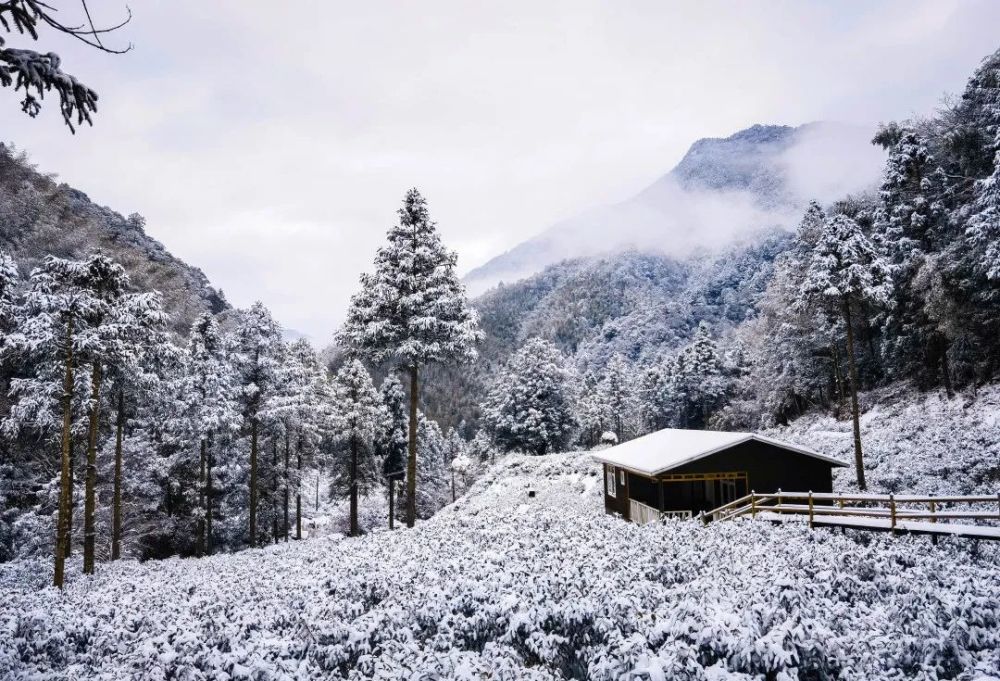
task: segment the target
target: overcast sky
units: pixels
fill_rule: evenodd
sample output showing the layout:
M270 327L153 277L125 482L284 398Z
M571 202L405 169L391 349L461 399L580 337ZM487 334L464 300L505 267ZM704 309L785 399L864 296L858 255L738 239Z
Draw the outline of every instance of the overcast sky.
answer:
M795 124L820 119L866 124L932 112L945 93L958 93L982 57L1000 47L1000 2L934 0L895 2L553 2L397 2L132 0L133 22L116 37L119 45L134 43L134 50L122 57L96 53L56 38L41 42L41 50L60 52L65 68L101 93L95 125L72 136L61 126L54 100L37 121L19 114L14 93L0 90L0 137L28 151L39 166L124 214L139 212L147 217L147 230L177 255L202 269L237 307L261 299L285 326L310 334L318 345L327 344L363 269L367 269L407 187L418 186L428 198L432 215L465 271L584 208L625 199L670 169L697 137L724 136L757 122ZM106 22L124 12L124 2L89 3ZM61 0L66 12L75 11L73 0ZM15 36L9 46L29 46Z

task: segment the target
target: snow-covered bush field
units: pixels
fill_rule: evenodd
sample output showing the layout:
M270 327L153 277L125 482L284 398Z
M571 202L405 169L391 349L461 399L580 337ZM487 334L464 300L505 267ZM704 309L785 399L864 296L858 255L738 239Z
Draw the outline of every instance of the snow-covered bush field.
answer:
M64 593L51 588L48 561L18 561L0 566L0 678L209 679L375 678L388 679L812 679L987 678L1000 674L1000 587L997 546L950 540L933 547L928 539L847 534L747 521L704 526L688 521L638 527L602 513L598 468L583 454L532 458L511 456L498 463L458 502L412 530L380 531L359 538L325 537L213 558L101 564L96 577L84 578L74 564Z
M894 384L875 393L863 395L869 406L860 417L867 478L872 492L935 494L996 494L1000 489L1000 385L989 385L975 395L959 394L948 400L942 391L919 394L906 384ZM812 412L792 422L789 426L768 431L771 436L791 442L797 442L853 464L852 428L850 419L838 420L826 413ZM835 488L846 490L856 489L853 467L835 471Z

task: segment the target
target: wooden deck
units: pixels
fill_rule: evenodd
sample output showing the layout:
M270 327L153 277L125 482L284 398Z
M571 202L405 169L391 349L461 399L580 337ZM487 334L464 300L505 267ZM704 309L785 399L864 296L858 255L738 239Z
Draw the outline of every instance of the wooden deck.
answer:
M820 526L908 534L930 535L935 541L940 535L1000 541L1000 495L941 496L893 495L780 492L770 494L751 494L701 515L702 521L748 518L777 522L806 522L811 527Z

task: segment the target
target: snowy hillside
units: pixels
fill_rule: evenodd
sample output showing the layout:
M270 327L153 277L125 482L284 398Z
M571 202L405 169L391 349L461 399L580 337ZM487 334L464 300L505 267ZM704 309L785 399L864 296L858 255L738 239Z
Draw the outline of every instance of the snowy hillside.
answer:
M975 397L959 395L947 400L943 392L915 393L909 385L899 384L866 396L871 406L860 419L868 480L873 491L930 494L995 494L1000 487L1000 386L993 385L982 388ZM783 428L767 431L775 437L803 444L846 461L853 461L851 423L849 419L837 420L828 414L809 413ZM850 490L855 483L852 470L844 469L835 473L835 486Z
M596 208L558 223L468 273L464 279L471 293L478 294L502 281L510 284L565 259L612 253L631 249L683 258L699 248L714 248L766 228L793 226L808 200L828 201L875 185L884 154L870 145L871 131L827 122L798 126L756 125L724 138L700 139L693 144L675 168L630 199L614 205Z
M109 563L94 577L73 580L62 593L48 586L48 563L20 561L0 566L0 678L276 679L280 678L479 679L776 679L983 678L1000 673L1000 585L996 580L997 547L975 549L966 543L869 536L858 538L797 526L775 527L750 521L701 527L696 521L638 528L602 513L598 468L584 454L531 458L512 456L499 463L456 504L415 529L381 532L355 539L324 538L212 558Z

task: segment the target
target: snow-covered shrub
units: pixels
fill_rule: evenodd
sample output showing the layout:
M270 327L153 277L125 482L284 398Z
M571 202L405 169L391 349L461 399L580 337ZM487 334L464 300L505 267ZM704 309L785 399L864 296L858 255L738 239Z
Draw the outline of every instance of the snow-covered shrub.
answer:
M1000 584L997 580L998 546L985 546L975 553L960 539L933 545L927 539L860 534L858 538L796 524L777 526L750 520L708 525L682 521L636 526L603 513L599 469L586 455L505 456L470 487L467 495L412 530L376 531L359 538L325 537L207 558L105 564L93 578L70 580L64 593L48 587L47 561L23 560L0 566L0 678L86 678L519 679L673 680L977 678L1000 674ZM374 498L365 498L360 508L375 509ZM68 568L78 573L78 558Z

